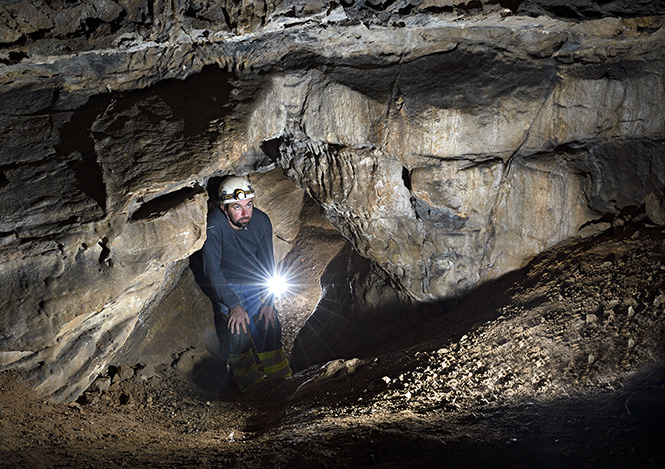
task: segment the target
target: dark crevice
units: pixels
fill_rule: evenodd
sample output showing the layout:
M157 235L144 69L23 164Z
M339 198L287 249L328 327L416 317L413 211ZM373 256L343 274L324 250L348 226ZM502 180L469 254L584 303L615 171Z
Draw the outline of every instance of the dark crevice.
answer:
M210 123L230 113L226 107L232 88L229 74L215 66L204 68L202 72L184 80L168 80L161 82L146 90L141 90L123 95L99 95L90 99L86 105L76 110L70 122L64 125L60 132L60 142L56 147L56 154L69 158L68 166L74 173L79 190L90 197L105 211L107 196L103 170L95 150L95 141L108 137L114 138L117 133L122 133L127 121L138 118L132 114L134 108L139 109L141 117L147 120L151 129L157 129L164 120L183 122L182 135L186 141L203 137L212 142L216 137L215 129L211 127ZM111 111L106 113L106 118L98 121L98 117L108 111L112 99L121 98L116 100ZM150 100L158 96L160 103L158 107L152 106ZM144 211L140 210L135 216L143 217ZM205 94L200 90L208 90ZM91 130L94 123L95 131Z
M524 0L500 0L499 3L501 7L506 8L510 10L515 13Z
M209 198L209 208L213 206L219 205L219 188L222 182L227 176L226 175L222 176L215 176L210 178L207 183L206 188Z
M107 197L102 168L98 162L90 129L95 119L108 105L111 99L110 95L98 95L93 97L82 107L76 110L72 118L60 131L60 143L54 147L57 155L69 156L71 160L68 164L69 169L73 172L77 182L77 188L96 202L105 214L106 208L106 197Z
M147 1L148 16L151 21L154 18L155 14L155 0L151 0Z
M1 189L9 184L9 181L5 174L2 172L0 172L0 189Z
M600 217L588 221L582 224L578 230L601 223L613 224L617 220L621 219L627 221L633 220L646 213L645 204L633 205L624 207L615 212L610 212L602 214Z
M227 9L223 7L221 9L225 22L230 30L234 31L237 24L231 20L230 16Z
M481 1L477 0L472 0L463 6L468 10L477 9L482 9L483 5Z
M200 5L197 10L197 8L190 4L190 5L183 13L184 17L197 18L197 14L200 9Z
M367 6L374 9L378 11L384 11L390 7L395 1L396 0L387 0L383 1L379 0L367 0L366 2Z
M114 106L114 113L118 121L106 129L106 133L113 133L113 129L119 125L120 129L130 117L123 115L124 111L139 103L141 114L153 124L157 124L165 120L180 121L184 122L183 137L187 139L207 134L211 140L215 140L216 134L210 132L210 123L229 114L226 105L230 98L233 87L231 83L232 75L214 65L204 67L200 73L190 76L186 80L170 79L157 83L147 91L143 90L127 95ZM171 116L157 115L147 106L141 106L142 102L147 102L150 94L156 95L170 110ZM196 108L196 112L191 111Z
M588 221L579 226L579 230L581 230L586 227L595 225L601 223L610 223L614 221L617 217L616 214L609 213L605 213L607 214L604 214L598 218L591 220Z
M45 29L42 29L35 31L28 34L28 38L32 41L37 41L46 38L50 32L50 30Z
M106 193L103 178L102 170L98 163L93 148L89 151L81 154L79 159L72 161L68 164L69 168L73 171L77 182L77 188L82 192L87 195L95 201L104 212L106 205Z
M281 58L281 65L285 70L298 69L306 67L315 68L324 65L325 59L313 51L299 49L290 51Z
M618 214L613 215L614 219L619 218L627 220L631 220L637 218L641 215L646 213L646 208L644 203L639 205L632 205L624 207L620 209Z
M430 6L423 9L424 12L429 13L435 14L452 13L455 9L451 6Z
M540 4L539 7L530 2L524 2L524 5L520 12L532 15L536 15L540 14L544 11L552 15L565 20L589 20L607 17L611 17L630 18L652 16L659 16L665 13L665 3L661 0L647 0L639 2L614 2L603 0L597 0L593 2L552 2L548 4Z
M87 18L82 21L82 29L84 34L89 38L93 37L98 30L102 29L103 26L107 24L107 23L100 19L96 18Z
M30 42L36 41L45 37L50 30L38 30L21 36L16 40L10 43L0 43L0 49L14 47L19 47L24 46Z
M278 138L274 139L266 140L261 145L261 150L269 157L271 161L276 162L280 155L280 150L279 152L281 140Z
M107 245L109 240L104 236L97 244L102 248L99 259L99 264L106 265L110 266L111 262L110 257L110 249Z
M65 38L72 39L77 38L82 36L88 39L95 39L107 36L115 33L122 28L126 19L126 11L123 9L116 18L111 21L106 21L102 19L94 17L90 17L82 19L80 26L77 30L70 34L65 35Z
M648 26L638 25L637 27L637 31L639 32L643 32L648 34L652 34L660 30L663 27L660 25L652 26Z
M111 33L114 34L121 30L126 23L127 21L127 14L126 10L123 9L120 13L118 17L114 20L110 22Z
M604 17L605 15L601 12L597 10L589 9L582 9L584 10L580 10L580 15L586 19L599 19Z
M402 8L398 9L398 14L402 16L404 16L408 15L414 10L415 6L414 4L408 4Z
M14 65L19 63L24 59L28 57L28 54L21 52L11 51L13 52L9 52L6 59L0 59L0 64L9 65Z
M499 62L485 52L463 48L449 51L438 52L394 65L373 68L373 64L358 66L351 64L338 66L331 70L329 78L382 103L387 103L394 99L394 90L397 86L404 96L408 96L409 105L405 107L410 115L417 115L426 105L444 109L455 108L463 111L467 109L471 112L488 103L494 102L502 96L515 93L515 80L519 79L524 91L534 95L534 99L542 99L537 95L541 90L542 82L555 76L555 68L549 64L533 64L526 62L515 63L509 66ZM469 94L465 90L472 85L478 92ZM313 58L310 63L316 63Z
M412 190L411 178L410 171L405 167L403 167L402 174L402 178L404 182L405 187L410 191Z
M570 19L579 20L581 19L580 15L573 9L567 6L563 5L558 5L551 8L551 12L556 16L562 18Z
M442 208L430 206L430 205L416 197L412 197L412 205L417 219L428 223L439 229L459 230L466 224L467 218L460 217L451 210L444 207Z
M196 195L205 192L204 188L197 184L192 187L186 187L181 189L152 199L142 204L130 217L131 221L143 220L159 216L171 209L179 205L184 201L192 198Z
M113 365L109 365L108 368L107 373L109 378L113 379L115 377L114 376L118 375L119 371L117 366Z
M81 217L73 215L74 216L71 216L65 220L58 222L57 226L62 228L65 227L69 226L80 221Z

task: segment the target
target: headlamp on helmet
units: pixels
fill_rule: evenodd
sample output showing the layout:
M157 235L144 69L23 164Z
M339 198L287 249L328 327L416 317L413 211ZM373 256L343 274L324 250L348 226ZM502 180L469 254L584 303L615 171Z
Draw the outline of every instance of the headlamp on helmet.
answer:
M253 188L246 177L232 176L225 179L222 183L219 190L219 198L222 203L226 204L255 197Z

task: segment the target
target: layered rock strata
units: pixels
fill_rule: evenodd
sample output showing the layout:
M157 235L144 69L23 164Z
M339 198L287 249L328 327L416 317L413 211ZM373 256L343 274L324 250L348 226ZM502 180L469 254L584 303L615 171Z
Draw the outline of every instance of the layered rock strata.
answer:
M437 8L427 2L386 2L382 4L322 5L265 2L253 9L244 1L236 18L228 5L205 3L104 1L93 8L65 3L43 9L37 0L1 6L0 19L4 25L0 66L0 278L7 291L0 300L0 367L28 369L40 391L61 400L73 400L124 346L129 335L154 302L177 281L184 259L202 246L208 197L203 189L214 175L270 170L278 165L324 207L327 217L405 298L432 301L456 295L520 266L537 253L588 228L595 221L644 202L648 194L665 187L665 81L665 31L661 14L656 1L612 13L591 2L604 18L579 22L598 15L578 1L563 19L554 2L453 2Z

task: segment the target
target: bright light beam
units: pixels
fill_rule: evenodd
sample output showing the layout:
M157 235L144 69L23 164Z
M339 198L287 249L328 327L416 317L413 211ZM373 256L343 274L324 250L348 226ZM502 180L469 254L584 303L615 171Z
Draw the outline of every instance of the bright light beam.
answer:
M281 296L285 294L289 291L290 285L285 275L279 273L275 273L267 279L266 285L271 294L277 297Z

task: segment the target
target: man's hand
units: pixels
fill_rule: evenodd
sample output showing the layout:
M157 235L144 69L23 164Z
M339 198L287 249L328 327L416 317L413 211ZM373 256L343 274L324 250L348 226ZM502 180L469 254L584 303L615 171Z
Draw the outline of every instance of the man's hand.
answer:
M237 305L230 310L229 315L228 325L229 329L232 334L239 334L241 330L245 333L248 333L249 329L249 317L247 312L243 309L241 305Z
M265 330L269 330L268 329L270 325L275 326L276 324L277 313L275 307L272 305L261 305L259 312L259 320L263 319L265 324Z

